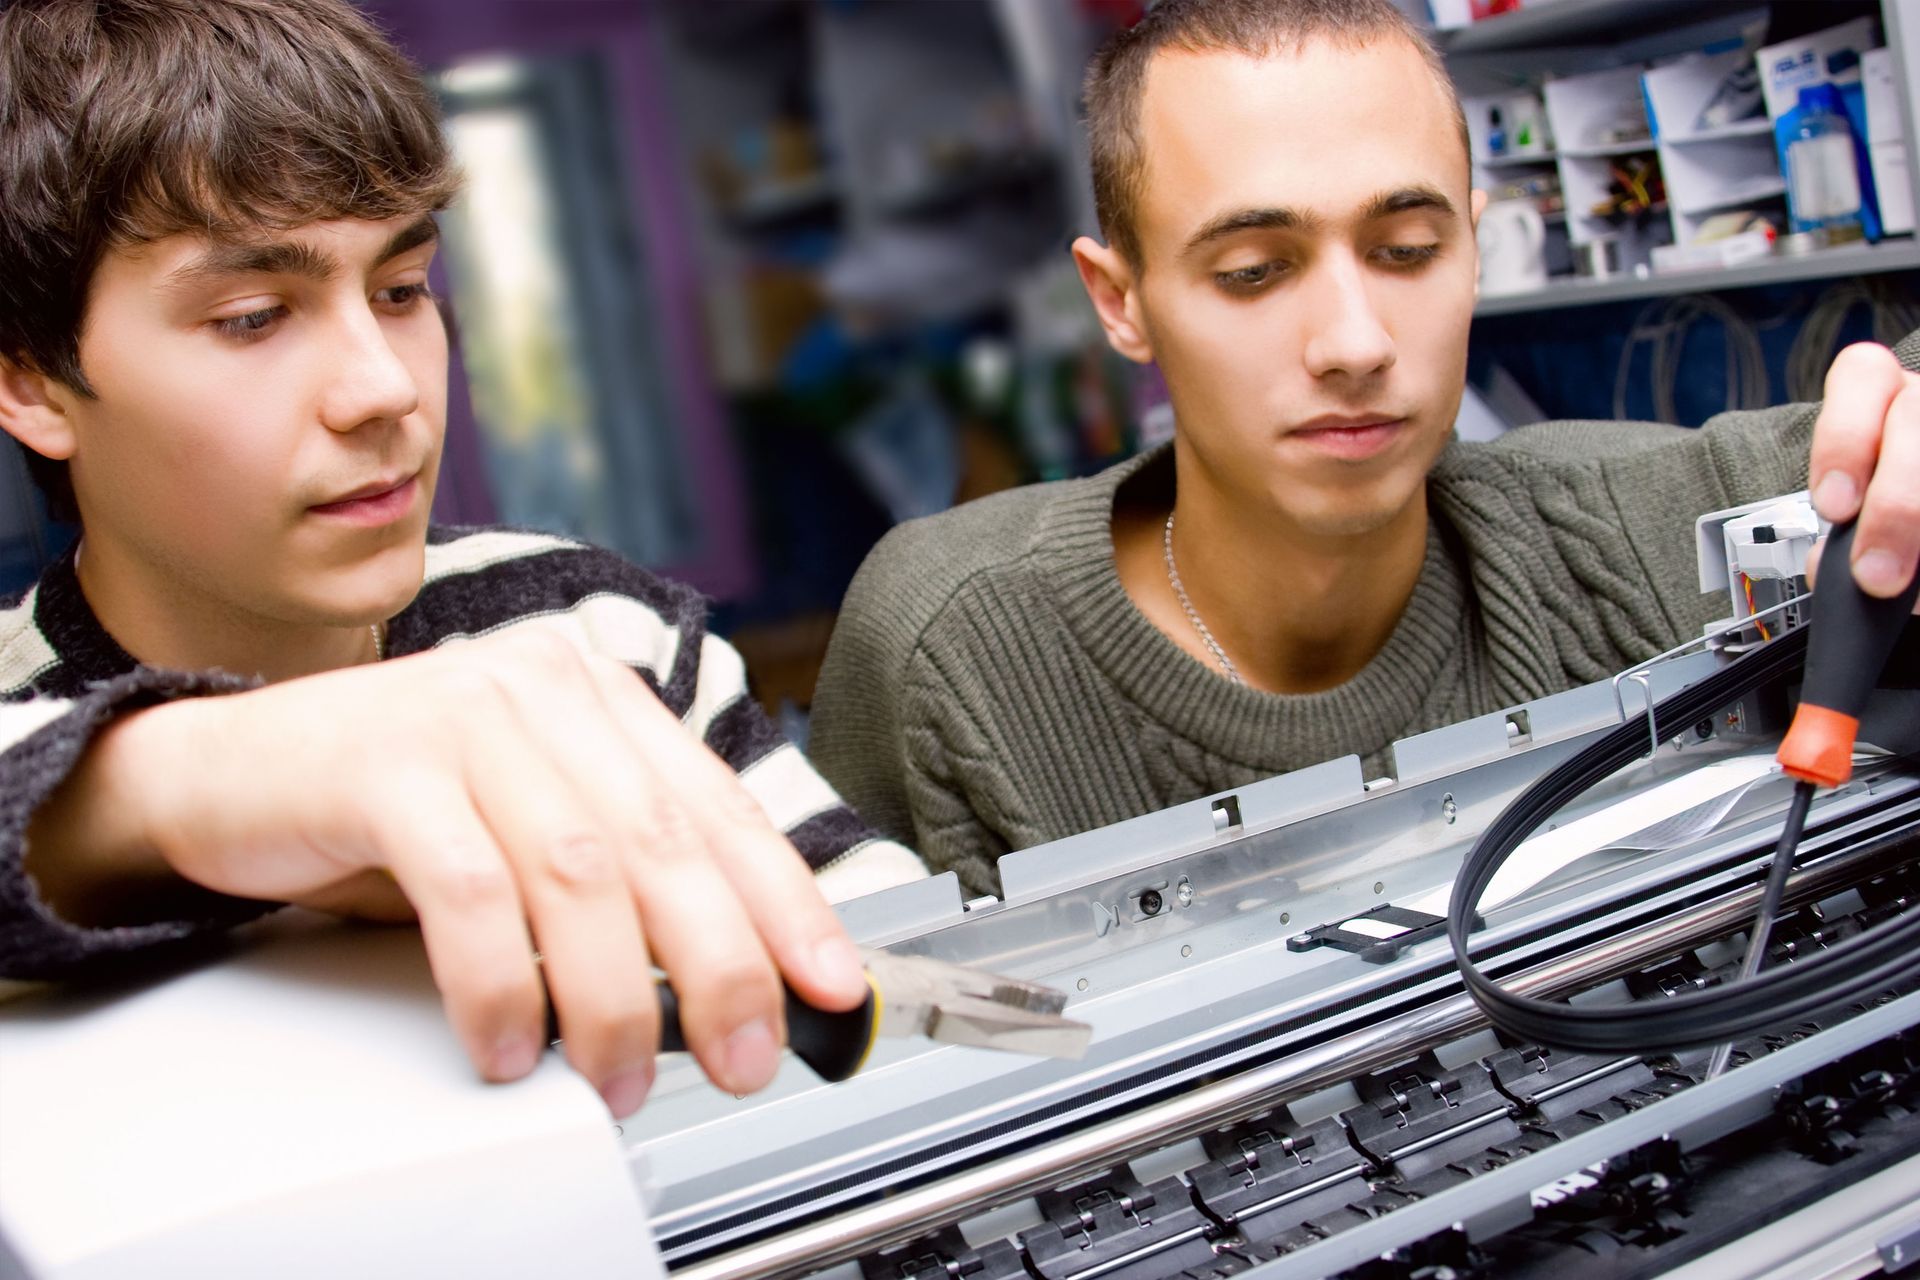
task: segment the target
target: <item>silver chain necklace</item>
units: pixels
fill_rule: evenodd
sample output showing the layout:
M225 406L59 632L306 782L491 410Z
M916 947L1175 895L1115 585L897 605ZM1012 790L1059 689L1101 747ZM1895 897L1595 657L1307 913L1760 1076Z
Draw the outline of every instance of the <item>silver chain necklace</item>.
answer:
M1184 588L1175 563L1172 544L1174 517L1171 511L1164 526L1163 549L1170 584L1188 619L1228 679L1235 684L1244 685L1244 681L1195 609Z

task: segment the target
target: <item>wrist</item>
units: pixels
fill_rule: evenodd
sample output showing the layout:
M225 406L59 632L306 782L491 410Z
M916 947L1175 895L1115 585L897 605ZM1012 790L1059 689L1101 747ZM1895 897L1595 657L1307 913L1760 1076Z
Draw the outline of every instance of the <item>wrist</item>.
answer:
M162 823L149 798L166 790L151 786L160 760L194 758L160 742L170 715L187 709L187 704L177 703L135 712L102 727L69 775L32 815L25 834L24 867L47 907L62 920L84 927L115 927L179 918L188 899L200 892L169 865L156 834Z

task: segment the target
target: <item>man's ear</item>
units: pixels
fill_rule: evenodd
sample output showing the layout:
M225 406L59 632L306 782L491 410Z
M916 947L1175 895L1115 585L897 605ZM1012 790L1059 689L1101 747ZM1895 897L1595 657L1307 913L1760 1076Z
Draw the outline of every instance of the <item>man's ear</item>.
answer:
M1470 215L1470 228L1474 258L1474 290L1476 301L1480 295L1479 251L1477 237L1477 229L1481 216L1489 201L1489 193L1482 189L1473 189L1470 193L1469 209Z
M65 408L69 400L55 380L13 359L0 354L0 428L34 452L56 461L70 459L75 449L75 436L71 417Z
M1140 313L1136 274L1122 253L1083 235L1074 241L1071 248L1081 279L1098 316L1110 346L1121 355L1137 363L1150 363L1154 357Z

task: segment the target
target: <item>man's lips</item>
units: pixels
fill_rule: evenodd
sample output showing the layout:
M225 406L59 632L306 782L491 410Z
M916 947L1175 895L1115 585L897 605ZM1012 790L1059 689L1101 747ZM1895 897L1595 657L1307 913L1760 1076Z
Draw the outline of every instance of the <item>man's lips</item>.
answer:
M1342 459L1359 460L1369 458L1383 451L1396 439L1407 424L1405 419L1375 416L1363 417L1327 416L1311 420L1286 432L1285 439Z
M344 518L358 523L379 524L398 518L411 508L417 492L417 472L396 480L382 480L371 483L331 501L310 506L310 512L318 515Z

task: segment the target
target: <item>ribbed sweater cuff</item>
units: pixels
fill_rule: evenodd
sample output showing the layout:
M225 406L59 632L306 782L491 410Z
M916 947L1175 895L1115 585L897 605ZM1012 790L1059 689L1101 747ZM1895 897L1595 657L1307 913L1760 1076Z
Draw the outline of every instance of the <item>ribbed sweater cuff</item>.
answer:
M33 815L72 772L100 730L124 714L177 699L237 692L256 687L259 682L219 673L191 674L143 668L94 687L58 718L0 754L0 977L30 980L61 979L106 966L124 954L227 929L272 910L273 905L200 890L198 908L183 918L125 927L87 928L60 919L43 899L24 867L26 832Z

